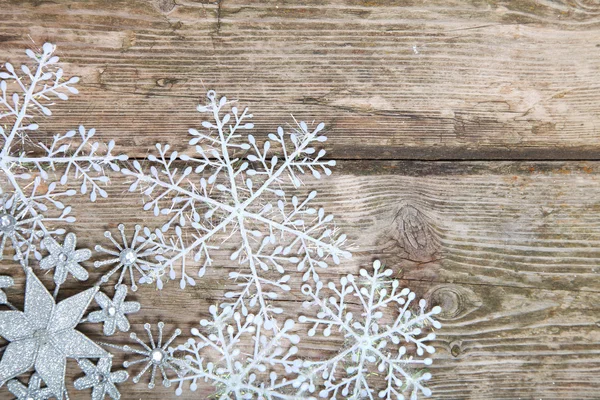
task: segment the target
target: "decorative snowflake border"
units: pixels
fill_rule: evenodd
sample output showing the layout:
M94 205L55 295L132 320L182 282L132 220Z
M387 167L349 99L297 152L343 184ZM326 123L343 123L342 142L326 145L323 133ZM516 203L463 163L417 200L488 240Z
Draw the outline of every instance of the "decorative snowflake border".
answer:
M100 185L107 183L106 170L120 171L118 161L128 160L126 155L113 155L114 141L104 144L93 141L95 130L81 126L76 130L54 135L50 143L35 142L32 136L40 127L35 121L39 115L52 116L53 99L68 100L68 94L78 94L77 89L73 85L79 81L78 77L65 78L63 70L57 66L59 58L54 55L56 47L46 42L38 53L29 49L25 51L31 61L29 65L24 64L17 69L7 61L4 65L6 72L0 72L0 170L9 188L0 186L0 260L4 253L6 243L10 242L18 259L27 258L31 250L38 260L42 255L35 245L39 238L54 234L63 234L66 230L52 226L57 222L72 222L76 219L70 215L71 208L63 203L63 198L78 194L76 189L59 189L57 184L66 185L72 177L79 182L79 192L90 196L90 201L95 201L97 196L106 197L107 193ZM49 172L55 172L59 166L62 172L59 182L51 181Z

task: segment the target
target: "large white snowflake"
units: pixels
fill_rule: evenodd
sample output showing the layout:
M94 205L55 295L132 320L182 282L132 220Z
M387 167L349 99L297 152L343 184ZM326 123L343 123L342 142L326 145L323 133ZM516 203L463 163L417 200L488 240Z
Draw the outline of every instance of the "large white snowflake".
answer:
M194 273L200 277L214 261L211 255L212 250L217 247L216 236L220 233L227 233L225 240L235 247L230 258L246 268L238 272L231 272L230 277L238 282L239 290L225 294L235 308L241 307L244 314L248 313L247 306L259 305L261 313L282 310L268 307L268 300L277 298L279 290L289 291L287 268L291 264L304 273L303 280L318 279L317 267L326 268L329 259L338 264L341 257L349 258L351 254L341 248L346 235L338 235L332 223L333 217L310 205L317 192L310 192L306 197L288 196L282 187L287 182L298 188L302 183L300 177L308 171L318 179L323 174L329 175L335 162L331 160L323 160L325 150L317 151L314 146L326 140L321 123L313 129L303 122L286 132L281 127L260 146L252 134L244 133L253 128L247 108L240 110L224 97L218 98L214 91L208 91L208 105L198 107L199 112L208 114L209 120L202 122L202 131L190 129L191 139L189 143L194 149L194 155L180 154L166 145L157 144L158 155L148 157L149 169L134 161L132 170L122 169L123 173L134 178L130 190L142 189L146 198L144 209L153 211L155 215L166 215L169 219L156 233L156 239L145 238L164 253L158 257L171 280L179 273L181 287L196 283L189 271L191 259L200 268ZM159 288L162 287L161 274L155 272ZM164 235L173 225L175 234L171 236ZM180 228L191 225L192 234Z
M432 359L423 355L435 353L435 348L427 343L435 339L434 332L424 333L429 328L439 329L442 325L432 317L442 311L439 305L426 312L426 300L419 300L419 312L413 313L410 308L416 294L406 288L399 290L399 281L387 279L393 274L391 269L384 270L379 261L374 261L372 276L366 269L361 269L359 279L353 275L341 278L339 287L330 281L325 290L322 282L317 282L315 288L305 284L301 290L311 299L302 304L307 309L316 309L316 316L300 316L299 322L313 324L308 334L313 337L319 328L323 328L323 336L329 336L336 330L344 336L347 346L334 356L325 360L306 361L304 365L309 369L312 382L324 379L324 387L318 394L324 398L367 398L404 399L403 394L410 393L411 400L415 400L420 392L428 397L432 391L423 384L432 377L430 373L422 371L423 367L432 364ZM377 374L381 375L385 384L376 394ZM353 304L357 302L357 314L352 314Z
M301 372L302 361L295 357L298 351L297 345L300 339L298 335L291 332L295 325L294 321L288 318L282 326L278 326L275 319L264 320L261 316L249 315L243 316L231 307L219 308L213 305L209 309L211 320L200 320L201 330L193 328L191 332L194 337L176 348L185 355L179 363L181 367L180 376L172 381L180 383L175 394L182 395L185 382L189 382L191 391L197 390L199 381L207 382L214 386L215 392L214 397L222 400L230 399L306 399L309 384L300 377L286 379L290 376L295 376Z
M105 145L94 141L95 129L86 130L83 126L63 134L55 134L49 143L37 142L34 135L40 126L35 122L41 115L48 116L52 115L50 108L56 99L67 100L70 93L79 93L73 86L80 80L76 77L66 79L62 69L57 66L59 58L54 55L55 46L46 42L40 51L25 50L31 62L18 68L7 62L3 65L6 72L0 72L0 170L3 176L0 194L6 193L0 211L0 232L2 244L0 250L4 250L4 245L8 240L13 246L17 258L26 258L32 249L37 259L42 257L35 245L38 238L52 234L63 234L65 229L48 226L49 221L71 222L75 220L70 214L71 208L63 204L63 198L75 195L78 191L71 189L59 189L57 182L52 181L49 174L60 169L61 176L58 183L65 186L71 177L79 182L79 193L89 194L91 201L95 201L98 195L106 198L107 192L99 186L109 181L104 171L109 168L115 171L120 169L117 162L128 159L126 155L113 155L114 140ZM47 215L49 207L56 210Z

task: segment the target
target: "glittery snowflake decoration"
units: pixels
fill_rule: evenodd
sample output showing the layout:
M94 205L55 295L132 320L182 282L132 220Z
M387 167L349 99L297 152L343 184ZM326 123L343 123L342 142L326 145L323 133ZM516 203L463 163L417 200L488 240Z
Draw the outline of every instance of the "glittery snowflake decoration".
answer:
M283 377L300 373L302 361L295 357L298 351L296 345L300 339L298 335L291 332L295 325L294 321L288 318L282 326L275 326L275 331L271 325L277 325L275 319L265 320L259 316L250 315L244 316L229 307L221 309L214 305L209 308L211 320L200 320L201 330L193 328L191 332L193 336L183 345L178 346L177 350L184 354L181 366L180 376L172 381L180 383L175 394L182 395L184 387L184 383L188 382L190 391L197 390L199 382L208 382L214 386L215 392L214 397L221 399L278 399L307 398L308 383L299 378L289 380ZM250 349L243 347L251 342Z
M176 329L170 338L163 343L163 336L164 324L162 321L157 324L158 332L157 340L155 341L150 324L145 324L144 328L148 337L148 344L139 338L135 332L130 333L131 339L136 341L138 345L137 348L128 345L124 346L110 345L110 346L142 357L132 361L125 361L123 365L126 369L139 364L144 364L141 370L133 379L133 383L138 383L145 373L150 369L150 380L147 387L151 389L155 387L155 378L158 372L161 374L163 387L170 387L169 372L179 374L180 372L177 359L172 356L173 349L168 346L181 334L181 329Z
M101 261L95 261L94 266L98 268L108 265L114 266L102 277L102 282L108 282L112 275L116 273L120 270L117 286L122 285L128 275L129 276L130 286L134 292L138 288L134 274L140 276L138 282L142 284L147 283L152 283L157 273L162 273L162 269L155 257L163 251L151 242L157 237L153 234L150 234L146 241L141 235L140 237L141 226L136 225L133 237L128 241L123 224L119 224L118 229L120 233L121 243L116 240L110 231L106 231L104 235L111 241L114 249L110 249L97 245L95 249L99 252L107 254L110 257Z
M439 305L426 312L426 301L420 299L418 312L413 313L410 308L416 294L408 289L399 289L399 281L387 279L393 274L391 269L384 270L379 261L374 261L372 276L366 269L361 269L359 279L353 275L341 278L339 286L329 282L326 289L321 281L314 286L304 285L302 291L311 299L302 304L307 310L317 309L316 316L301 316L298 322L311 324L308 336L314 336L318 330L326 337L337 331L343 335L348 345L334 357L321 361L305 361L304 366L308 368L313 380L324 379L324 388L318 393L321 398L369 398L404 399L403 394L410 393L410 399L415 400L420 392L426 396L431 395L431 390L423 385L431 378L431 373L422 371L423 367L430 365L433 361L424 354L433 354L436 349L428 343L435 339L434 332L424 333L428 330L441 328L441 324L432 317L441 312ZM383 388L376 393L374 377L369 367L374 365L384 381ZM359 306L352 312L355 302Z
M244 267L242 271L230 273L230 277L238 282L238 290L226 293L231 303L222 304L241 308L244 314L248 313L247 306L258 306L263 313L280 310L268 308L268 300L278 298L278 291L289 291L289 266L303 273L303 279L319 279L317 269L327 267L329 261L338 264L341 258L349 258L351 254L342 248L346 235L338 235L332 221L333 217L320 208L312 207L316 191L304 196L290 196L286 194L286 184L296 188L302 184L301 177L308 172L317 178L330 174L335 161L323 159L325 152L314 147L326 140L323 123L311 129L304 121L286 132L281 127L261 145L249 132L254 126L247 108L241 110L224 97L218 98L214 91L208 91L208 105L197 106L198 112L208 115L208 120L202 121L202 130L190 129L192 155L171 151L169 145L155 145L159 154L148 156L148 169L135 160L132 169L122 169L123 173L134 179L129 190L140 189L146 197L144 209L153 211L156 216L165 215L169 220L155 232L156 239L145 238L164 252L158 257L170 280L179 276L181 287L195 284L194 275L201 277L213 262L212 251L224 241L233 248L230 259ZM161 274L153 274L158 278L157 285L162 288ZM165 234L174 227L174 235ZM181 227L191 227L185 232ZM198 264L198 270L190 272Z
M82 359L78 361L80 367L86 375L77 379L74 383L74 387L78 390L83 390L92 388L92 400L104 400L107 395L114 400L119 400L121 397L116 385L126 381L129 377L127 372L122 370L112 372L112 357L106 357L100 359L96 365L86 359Z
M60 301L56 301L61 286L67 279L66 271L73 272L71 264L74 263L86 273L79 271L73 274L78 280L85 281L89 276L80 263L89 257L89 249L76 249L76 238L74 234L68 233L63 243L56 241L46 244L49 254L44 265L55 267L54 281L55 287L54 294L50 293L37 277L33 269L23 260L19 260L26 277L24 310L21 311L7 300L6 293L1 293L1 303L10 309L0 311L0 336L8 342L0 360L0 386L6 383L10 391L19 398L68 398L65 377L67 359L71 358L76 359L86 374L90 371L91 359L97 359L97 368L109 369L105 373L110 374L110 361L111 354L81 332L77 327L84 322L104 322L104 333L114 334L115 326L122 330L128 330L129 324L124 314L139 310L139 304L135 302L125 302L126 288L119 288L112 301L101 290L98 284ZM94 386L94 393L102 392L113 396L119 392L102 380ZM104 310L91 312L86 319L84 315L94 297ZM34 370L27 387L15 379L27 373ZM12 277L0 276L0 287L7 288L13 285ZM124 381L122 374L108 376L113 385ZM79 390L86 385L80 381Z
M63 203L63 198L75 195L78 191L82 194L89 194L90 200L95 201L97 196L106 197L108 193L100 186L108 182L107 169L119 171L118 161L126 161L127 155L113 155L114 141L104 144L94 141L95 129L86 130L83 126L63 134L55 134L49 143L36 142L35 135L39 128L37 121L42 116L52 116L51 107L56 100L68 100L68 94L79 93L74 86L78 81L78 77L66 78L62 69L58 67L59 58L55 54L55 46L46 42L40 51L25 50L30 62L17 68L6 61L0 75L0 167L3 177L0 188L0 194L6 193L0 210L1 258L7 241L12 245L17 259L27 258L31 250L38 260L42 256L36 246L37 240L50 234L63 234L65 229L52 227L54 222L72 222L71 208ZM79 190L59 189L74 179L78 182ZM50 176L59 170L61 175L57 182Z

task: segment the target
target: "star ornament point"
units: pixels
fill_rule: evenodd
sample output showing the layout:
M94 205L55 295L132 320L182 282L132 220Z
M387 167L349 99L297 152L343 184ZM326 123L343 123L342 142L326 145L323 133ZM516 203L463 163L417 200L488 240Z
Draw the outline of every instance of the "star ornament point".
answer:
M49 389L59 400L63 398L64 388L64 377L67 358L104 358L110 356L107 352L76 329L99 287L93 287L61 301L58 304L29 268L27 275L24 312L12 310L0 312L0 335L9 342L0 362L0 385L33 368Z

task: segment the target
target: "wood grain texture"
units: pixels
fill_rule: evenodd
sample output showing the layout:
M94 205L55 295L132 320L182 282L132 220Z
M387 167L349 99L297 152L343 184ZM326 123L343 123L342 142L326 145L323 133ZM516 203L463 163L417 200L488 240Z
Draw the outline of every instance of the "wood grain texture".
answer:
M330 210L335 210L340 229L349 234L349 246L354 252L353 259L321 273L323 280L336 280L379 257L395 271L395 276L421 296L443 306L443 328L439 333L435 363L432 367L434 398L504 399L525 398L598 398L600 385L594 377L600 369L600 266L600 226L596 223L600 194L600 163L464 162L460 163L345 161L319 190L318 202ZM223 262L208 271L197 287L181 291L175 281L161 292L145 286L132 296L143 303L143 311L131 317L131 323L139 329L144 322L166 321L168 327L179 326L186 332L207 316L208 306L223 300L222 294L233 287L226 275L237 266ZM141 210L137 194L124 192L128 186L123 178L115 177L109 187L109 198L91 205L81 204L75 207L79 225L86 229L77 229L81 247L105 242L103 230L114 230L118 222L153 224ZM122 385L124 398L158 399L174 395L172 391L161 387L149 392L144 385ZM340 343L302 336L302 354L321 356L333 352ZM299 311L302 295L294 290L278 301L290 317ZM185 398L201 398L211 392L205 388L194 394L187 392ZM230 250L225 246L216 258L225 261ZM127 343L127 334L120 334L110 341ZM16 270L5 260L2 272ZM301 280L296 275L291 281L299 286ZM313 188L317 183L309 180L306 185ZM308 328L298 325L299 333Z
M185 152L188 128L201 124L195 107L210 87L251 107L258 138L296 119L326 121L330 140L324 144L332 158L343 160L322 185L309 180L308 187L319 189L318 201L335 214L338 225L349 236L354 258L322 274L322 279L334 280L380 257L409 288L444 308L431 384L436 399L600 399L600 223L600 162L600 148L599 122L600 6L593 0L441 1L197 1L167 0L50 2L0 0L0 60L24 61L23 48L57 42L66 71L82 76L81 94L55 106L55 116L42 122L47 135L72 129L80 124L98 128L100 140L116 139L118 149L142 159L156 142L168 143ZM131 297L143 303L143 310L129 319L140 334L143 322L166 321L168 330L180 326L186 335L233 284L226 278L233 266L222 261L196 287L181 291L174 282L161 292L145 286ZM83 247L106 243L102 232L115 229L118 223L160 226L149 214L142 211L138 194L127 193L126 178L112 175L108 198L91 205L83 197L72 201L79 223L73 226ZM173 390L128 384L121 386L124 399L160 399L173 397ZM330 354L341 343L303 336L301 351L308 356ZM292 317L303 298L296 291L279 300ZM2 260L0 272L18 276L13 264ZM183 398L206 398L211 390L205 387ZM75 362L70 361L69 379L79 375ZM18 298L20 281L6 293ZM71 399L88 398L88 393L71 392ZM224 247L217 255L225 261L231 249ZM517 159L580 160L521 162ZM127 334L119 334L114 341L128 343ZM9 396L3 386L0 397Z
M291 121L290 113L301 119L325 120L337 139L329 145L332 157L356 159L598 159L600 102L598 76L600 65L600 6L590 0L536 1L397 1L255 2L227 0L216 2L178 1L91 1L79 2L2 2L0 49L16 61L24 46L38 46L47 40L57 43L70 71L82 75L85 91L76 103L60 104L59 118L50 124L50 131L83 124L99 127L107 137L128 138L129 153L143 155L158 137L173 141L199 122L195 106L209 87L252 105L261 132L273 131L277 125Z

